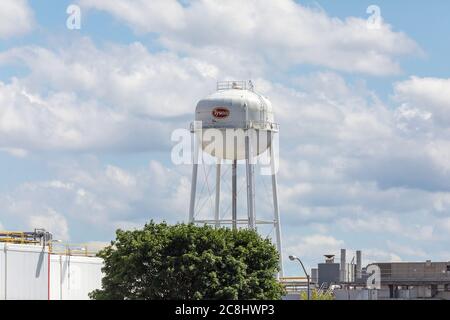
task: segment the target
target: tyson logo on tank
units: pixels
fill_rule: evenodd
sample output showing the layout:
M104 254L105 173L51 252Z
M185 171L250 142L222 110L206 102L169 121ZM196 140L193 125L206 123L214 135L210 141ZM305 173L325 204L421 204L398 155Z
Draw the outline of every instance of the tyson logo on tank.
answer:
M230 116L230 110L226 108L222 107L217 107L212 110L212 116L216 119L224 119Z

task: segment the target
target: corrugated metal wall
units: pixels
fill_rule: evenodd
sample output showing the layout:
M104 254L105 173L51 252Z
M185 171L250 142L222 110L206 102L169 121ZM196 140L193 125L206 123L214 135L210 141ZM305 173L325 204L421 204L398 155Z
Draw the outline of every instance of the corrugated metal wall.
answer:
M88 299L88 293L97 288L101 288L101 275L102 259L94 257L55 255L49 255L47 247L31 245L24 245L0 243L0 300L45 300L50 299L54 300L67 299Z

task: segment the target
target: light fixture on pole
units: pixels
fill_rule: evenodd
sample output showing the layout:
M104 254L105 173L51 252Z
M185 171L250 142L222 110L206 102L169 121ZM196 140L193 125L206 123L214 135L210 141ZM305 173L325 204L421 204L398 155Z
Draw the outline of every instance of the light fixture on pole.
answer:
M301 260L296 256L290 255L289 258L292 261L297 260L300 264L307 278L307 299L310 300L310 277L305 268Z

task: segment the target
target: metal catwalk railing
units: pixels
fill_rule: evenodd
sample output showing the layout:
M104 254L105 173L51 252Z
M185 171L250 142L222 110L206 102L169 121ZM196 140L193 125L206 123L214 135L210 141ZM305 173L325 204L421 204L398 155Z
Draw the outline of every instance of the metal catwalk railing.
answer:
M52 254L56 254L74 256L96 256L100 250L102 250L105 246L104 244L90 243L80 243L82 244L67 243L52 239L52 234L42 229L34 229L36 230L31 232L19 231L0 231L0 243L43 246L48 247L48 251Z
M49 247L49 252L52 254L62 255L75 256L88 256L92 257L97 255L104 247L104 246L101 247L88 244L77 244L57 243L52 243Z
M217 84L217 91L235 89L248 90L253 91L254 87L252 81L238 80L234 80L236 81L218 81Z

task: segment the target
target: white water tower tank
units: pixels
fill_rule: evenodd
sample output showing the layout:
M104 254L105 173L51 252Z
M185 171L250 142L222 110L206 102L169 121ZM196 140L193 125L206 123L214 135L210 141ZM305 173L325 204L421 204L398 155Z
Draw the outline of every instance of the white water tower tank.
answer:
M278 127L274 122L274 116L271 103L268 99L253 91L253 85L244 81L234 81L230 82L219 82L217 88L216 92L198 102L196 107L195 118L196 121L201 121L203 134L200 138L203 150L220 159L237 160L246 159L245 150L245 139L230 139L232 133L237 129L245 130L254 129L249 131L252 135L252 156L258 155L267 150L271 143L271 132L278 131ZM222 133L223 139L220 144L211 139L207 129L217 129ZM235 141L234 148L229 148L231 140Z
M227 81L217 83L217 91L197 103L194 122L191 126L191 130L200 143L194 145L194 160L198 159L199 147L214 157L216 169L215 180L215 196L214 219L209 219L207 214L199 219L198 215L203 207L196 205L197 183L199 161L194 161L192 165L192 175L191 194L189 210L189 223L212 224L218 228L228 224L232 226L233 230L237 230L239 224L247 224L249 229L257 230L257 225L272 225L275 231L275 241L281 258L282 252L280 217L278 203L277 179L276 175L278 154L276 148L278 126L274 121L273 107L268 99L255 92L251 81ZM270 169L265 173L271 175L274 217L269 220L257 219L256 212L256 205L255 166L257 165L256 156L267 151ZM231 160L231 219L226 217L226 213L221 206L221 181L223 176L222 167L230 163L221 160ZM247 217L243 219L239 217L237 202L238 196L238 160L245 160L247 211ZM279 277L283 275L282 258L279 259L280 268ZM207 184L209 175L205 174L205 184Z

